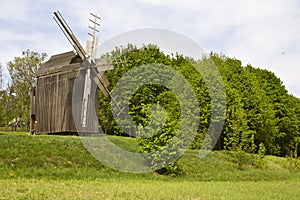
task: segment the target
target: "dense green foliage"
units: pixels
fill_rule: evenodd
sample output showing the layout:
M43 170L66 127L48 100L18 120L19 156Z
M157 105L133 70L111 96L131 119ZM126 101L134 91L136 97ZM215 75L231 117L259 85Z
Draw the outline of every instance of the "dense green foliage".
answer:
M160 63L171 67L184 76L192 86L198 101L199 107L195 109L201 113L199 117L200 123L195 138L191 146L192 149L198 149L202 147L203 140L209 126L211 114L211 100L207 85L203 77L196 71L194 66L202 66L202 69L208 74L210 73L209 66L206 64L208 60L213 60L221 74L226 91L226 111L225 124L221 135L215 148L220 150L225 149L240 152L267 154L285 156L297 156L299 148L300 130L299 124L300 120L300 100L289 93L285 88L281 80L270 71L252 67L251 65L243 66L239 60L212 53L207 57L202 60L197 61L177 55L171 57L163 53L156 47L152 45L138 49L132 46L122 49L117 49L107 56L117 62L123 60L127 60L125 65L115 65L115 69L106 73L111 83L111 89L115 86L119 79L129 70L135 67L145 65L151 63ZM139 139L140 143L140 150L143 152L152 152L161 147L166 145L176 134L179 124L182 122L179 102L167 88L154 84L150 84L139 88L130 99L128 111L130 115L138 127L144 127L152 123L166 122L160 126L155 126L159 129L156 134L150 133L151 137L143 137ZM135 127L127 127L125 131L120 129L115 122L111 113L111 109L110 99L105 98L100 94L99 104L100 122L106 133L117 135L131 135L138 136L139 129ZM161 111L157 110L154 112L161 112L162 116L166 116L166 120L162 117L161 119L156 115L155 120L151 119L153 105L160 104L163 108ZM216 74L210 74L213 80ZM155 74L148 74L151 76L155 79Z
M7 87L5 91L1 92L0 100L0 110L3 112L0 112L0 126L8 126L9 124L15 126L24 127L28 126L30 117L30 95L31 91L35 86L36 81L35 74L40 66L44 63L47 55L44 53L40 53L28 50L22 52L22 56L18 57L15 57L13 61L10 61L7 65L11 81ZM2 88L4 88L3 84ZM0 90L1 91L1 86Z
M213 58L221 73L226 87L227 95L227 112L226 121L223 133L224 140L219 142L225 142L225 147L232 148L240 148L247 152L258 152L260 143L264 146L267 154L280 155L284 156L286 155L297 154L299 138L300 134L299 129L300 118L299 111L300 100L289 94L279 78L273 73L267 70L258 69L248 65L244 68L239 60L212 55Z

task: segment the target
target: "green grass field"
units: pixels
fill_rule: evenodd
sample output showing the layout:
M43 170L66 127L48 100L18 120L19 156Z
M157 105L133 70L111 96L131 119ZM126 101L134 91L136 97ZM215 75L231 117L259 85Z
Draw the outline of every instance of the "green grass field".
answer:
M299 192L300 183L292 181L284 181L238 182L221 182L217 181L211 182L191 181L193 182L183 181L171 181L129 180L115 180L105 179L92 181L80 180L39 180L33 179L17 180L8 180L1 180L1 187L0 198L3 199L254 199L269 199L298 200L300 196L300 190Z
M73 136L31 136L19 133L0 133L0 199L300 199L300 171L297 166L297 160L267 156L262 159L258 159L253 155L245 155L239 162L235 154L231 152L211 152L206 158L199 160L197 151L189 150L180 158L179 163L182 173L175 177L159 175L155 173L134 174L117 171L103 165L93 157L83 146L79 137ZM134 139L110 136L111 140L120 147L132 151L136 151L137 145Z

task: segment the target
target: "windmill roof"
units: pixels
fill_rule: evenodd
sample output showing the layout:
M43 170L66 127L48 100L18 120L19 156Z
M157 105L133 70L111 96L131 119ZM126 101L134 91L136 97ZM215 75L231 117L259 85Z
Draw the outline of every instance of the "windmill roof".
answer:
M81 63L82 63L82 59L72 51L68 51L70 52L67 52L51 56L50 59L39 68L36 74L37 77L42 76L58 73L71 70L73 69L75 70L79 68Z

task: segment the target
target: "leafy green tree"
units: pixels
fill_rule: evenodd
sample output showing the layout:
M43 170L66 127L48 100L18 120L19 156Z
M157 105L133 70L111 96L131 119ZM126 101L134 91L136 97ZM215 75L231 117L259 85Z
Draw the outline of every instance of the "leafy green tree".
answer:
M262 143L266 149L266 154L287 155L288 150L291 150L291 142L299 132L299 128L296 125L298 120L295 113L295 106L291 106L291 104L295 105L299 104L299 99L297 99L292 103L291 99L288 94L280 79L271 72L267 70L263 70L254 68L250 65L243 67L240 61L215 54L211 54L211 56L218 67L226 84L227 96L228 99L239 98L245 114L246 114L246 121L248 128L244 131L250 130L253 137L254 135L255 146L257 147ZM224 135L233 134L226 129L227 124L225 124ZM227 106L227 112L232 112L230 102ZM224 141L221 136L220 143L221 145ZM230 92L233 88L236 92ZM235 106L240 105L236 101ZM226 122L227 123L229 119L227 115ZM256 153L258 150L256 147Z
M235 89L227 88L227 107L226 120L224 128L224 145L225 149L236 151L240 150L245 152L254 153L256 146L254 142L255 135L255 131L249 129L247 122L247 119L245 111L243 108L243 104L240 97L238 92L235 91Z
M166 116L167 114L165 109L157 105L153 109L153 105L148 104L144 106L144 112L150 113L146 126L140 126L140 130L138 136L138 140L140 147L140 152L144 153L149 154L148 158L151 165L154 169L158 168L157 172L164 174L173 174L177 172L178 168L177 163L175 159L178 155L178 147L176 147L181 141L173 141L177 139L174 138L178 129L178 123L167 118Z
M180 124L178 119L180 116L180 108L177 100L173 93L165 87L161 85L151 84L144 85L136 90L130 99L128 111L136 126L140 127L135 135L139 136L140 151L150 153L149 159L153 168L164 165L167 160L170 160L178 155L178 146L180 142L177 143L174 137ZM114 70L106 72L111 84L111 88L113 88L124 73L133 68L139 66L147 66L144 64L153 63L159 65L167 65L174 68L181 69L178 65L188 63L189 61L178 56L176 57L179 59L172 59L168 56L163 54L157 47L152 45L146 46L140 49L129 45L127 49L118 49L118 48L106 57L111 57L116 61L126 60L126 65L122 66L116 65ZM117 127L115 121L110 114L104 114L111 111L112 109L108 99L105 99L100 93L99 98L99 113L104 113L100 118L100 122L103 128L107 128L107 133L109 134L124 135L125 133ZM171 163L158 171L161 173L173 173L178 169L176 161ZM143 77L136 76L138 77L133 77L136 81L128 80L124 87L124 91L128 88L135 87L130 83L135 82L140 82ZM157 114L153 117L150 111L153 105L158 105L158 104L164 107L163 111L159 109L153 112ZM154 73L149 73L149 76L154 80L157 78ZM182 85L178 81L174 80L174 84L178 84L179 89ZM165 124L161 118L166 114L167 116ZM126 125L126 119L123 120L119 118L117 119ZM153 153L159 150L159 154ZM163 70L161 73L155 73L158 74L163 74ZM131 129L129 124L127 128ZM172 79L172 77L165 77L168 78ZM170 144L171 140L174 142ZM171 156L169 154L171 150Z
M5 108L5 93L6 95L5 91L1 90L3 89L3 79L2 66L0 62L0 126L3 126L5 123L5 111L6 113Z
M9 85L5 88L4 84L3 71L2 65L0 63L0 126L5 127L7 127L10 121L14 118L15 118L16 110L15 112L16 105L15 107L16 102L16 98L14 94L11 89L10 85Z
M29 122L30 108L30 94L31 90L35 87L35 74L40 66L44 63L47 55L44 53L40 53L28 50L22 52L22 57L15 57L14 60L8 63L8 70L12 81L11 88L16 96L16 108L18 115L14 117L19 117L23 119L27 123Z
M3 87L3 72L2 65L0 62L0 91L2 91Z

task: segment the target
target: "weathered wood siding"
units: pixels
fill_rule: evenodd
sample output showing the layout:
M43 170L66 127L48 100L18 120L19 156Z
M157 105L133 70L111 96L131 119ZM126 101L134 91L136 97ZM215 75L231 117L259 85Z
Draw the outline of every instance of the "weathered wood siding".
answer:
M84 83L84 70L80 70L80 66L81 62L69 63L66 57L63 53L63 64L59 63L59 57L53 57L58 60L54 60L51 64L51 59L46 63L46 67L43 65L37 74L37 83L35 96L32 100L32 106L31 111L34 112L36 120L36 133L48 133L52 134L69 133L75 133L79 132L93 133L98 132L98 122L95 118L99 118L95 113L95 107L97 110L97 99L94 91L89 102L88 117L88 124L87 128L76 127L74 120L81 119L80 113L81 115L82 95L80 91L75 101L75 110L72 111L72 96L75 78L76 78L78 71L80 71L79 79L79 83L76 84L76 87L83 87ZM94 84L92 84L92 91L96 89ZM74 112L76 116L72 116Z

